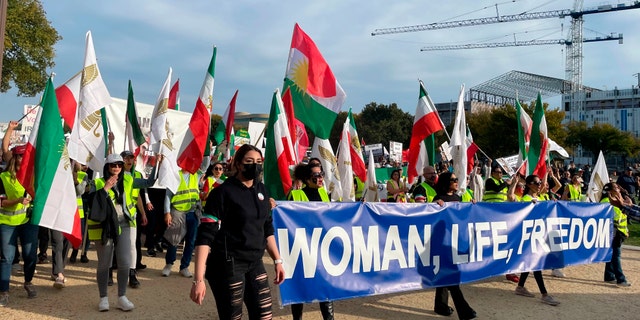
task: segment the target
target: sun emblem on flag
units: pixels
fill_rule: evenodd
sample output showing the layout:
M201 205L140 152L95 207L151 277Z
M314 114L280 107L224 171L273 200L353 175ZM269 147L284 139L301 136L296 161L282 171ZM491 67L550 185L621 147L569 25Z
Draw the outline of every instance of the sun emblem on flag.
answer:
M308 85L308 75L309 63L307 59L299 59L294 63L293 67L290 71L290 75L289 76L293 82L297 85L300 91L306 92Z

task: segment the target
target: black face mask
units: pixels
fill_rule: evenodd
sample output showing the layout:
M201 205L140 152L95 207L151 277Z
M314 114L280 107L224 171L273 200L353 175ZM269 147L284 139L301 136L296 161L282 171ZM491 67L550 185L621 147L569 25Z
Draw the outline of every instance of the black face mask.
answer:
M252 163L250 164L243 164L243 170L241 171L242 175L245 179L252 180L256 179L262 172L263 168L262 164Z

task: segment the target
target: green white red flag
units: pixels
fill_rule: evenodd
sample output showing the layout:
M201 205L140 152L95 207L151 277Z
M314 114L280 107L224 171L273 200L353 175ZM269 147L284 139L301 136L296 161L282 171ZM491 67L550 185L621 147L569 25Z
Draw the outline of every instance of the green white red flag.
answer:
M304 158L309 146L309 139L304 124L300 120L296 119L290 89L286 88L282 95L282 100L287 118L288 125L295 153L295 162L297 163Z
M325 174L325 184L333 199L337 200L341 194L340 178L337 174L336 161L335 155L328 140L334 123L347 95L337 81L331 69L313 41L299 26L295 23L285 76L284 85L284 90L290 90L296 118L302 122L316 137L312 148L312 157L320 158Z
M30 223L63 232L74 248L78 248L82 240L81 225L76 201L75 184L73 180L72 167L66 145L66 140L60 119L60 114L53 84L49 78L42 100L25 152L20 170L17 174L17 179L27 190L33 198L33 210Z
M408 155L408 168L407 170L408 180L410 184L414 183L419 174L423 169L422 167L418 168L418 163L424 163L424 161L420 161L419 157L421 148L420 146L421 142L431 135L439 131L444 129L444 127L433 102L427 92L421 80L420 85L419 98L414 119Z
M362 149L358 135L354 118L350 107L349 111L348 116L350 126L349 127L349 133L350 149L353 172L362 182L366 182L367 177L366 172L366 166L363 158Z
M529 171L526 164L530 141L532 125L532 120L521 105L518 99L516 97L516 116L518 120L518 133L519 151L519 155L516 167L520 169L519 171L522 175L527 176Z
M139 152L139 146L145 143L146 139L139 125L137 111L131 82L129 79L128 86L127 111L125 120L126 124L125 129L125 149L130 151L137 155Z
M348 116L343 124L343 128L338 148L337 166L340 177L342 191L341 200L343 202L351 202L355 201L355 196L351 150L350 127L350 119Z
M290 173L290 167L295 165L295 154L285 111L279 89L276 89L273 95L270 113L268 123L266 129L266 143L264 163L265 171L264 179L266 188L270 196L277 200L285 200L292 186L292 181Z
M165 158L160 164L158 172L157 184L170 190L175 194L180 183L180 169L177 165L177 158L178 146L173 145L169 136L171 129L170 119L167 118L168 102L172 72L170 67L167 76L158 96L152 115L151 121L150 140L150 146L153 152L162 154Z
M182 143L181 152L177 160L178 166L187 171L193 174L197 172L201 165L205 150L208 144L208 140L213 99L215 63L217 48L214 47L213 52L198 99L189 124L189 128Z
M169 93L168 108L171 109L180 111L180 106L179 85L179 80L178 78L171 88ZM215 52L215 47L214 50Z
M231 151L230 150L234 148L235 141L232 138L232 133L235 114L236 101L238 94L238 90L236 90L233 97L230 102L221 120L216 129L215 135L214 136L218 144L222 144L224 140L227 144L227 150Z
M546 165L549 148L548 136L547 129L547 125L540 93L538 92L532 125L530 144L527 156L528 162L528 168L529 174L535 174L542 178L546 176L547 163Z
M58 103L61 116L68 128L73 128L77 110L82 72L78 72L70 79L62 85L55 89L56 96Z

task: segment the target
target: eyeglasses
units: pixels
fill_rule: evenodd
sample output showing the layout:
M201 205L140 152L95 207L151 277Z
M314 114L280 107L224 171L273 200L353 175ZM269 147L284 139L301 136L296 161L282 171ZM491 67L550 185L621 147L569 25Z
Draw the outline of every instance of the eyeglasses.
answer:
M221 167L216 167L212 169L215 171L221 171L225 170Z
M123 163L110 163L109 166L112 167L123 167Z
M324 176L324 172L315 172L317 173L312 173L311 176L313 178L323 178Z
M454 183L459 181L459 179L458 178L454 178L449 180L451 181L449 182Z

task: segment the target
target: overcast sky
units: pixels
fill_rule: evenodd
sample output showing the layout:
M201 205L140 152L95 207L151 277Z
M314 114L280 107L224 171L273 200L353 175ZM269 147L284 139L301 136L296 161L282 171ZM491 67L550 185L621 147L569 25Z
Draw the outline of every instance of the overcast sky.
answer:
M218 47L214 93L214 113L223 114L235 90L239 90L236 111L268 114L273 90L282 86L293 27L296 22L314 40L347 94L344 111L351 107L358 113L369 101L384 104L397 103L404 111L414 114L418 96L418 79L422 79L435 102L456 101L461 83L468 88L512 70L535 73L564 79L564 47L560 45L450 51L420 52L423 46L521 40L567 38L571 19L550 19L378 36L370 36L374 29L494 16L496 12L495 1L476 0L430 1L332 1L243 1L168 1L164 0L146 1L115 0L105 1L76 1L42 0L48 18L63 38L56 46L55 86L59 86L82 68L86 31L92 31L99 68L112 96L126 99L127 81L131 78L137 101L151 104L155 102L169 67L173 68L174 79L180 77L182 110L192 112L214 45ZM584 44L583 84L602 89L629 88L639 82L632 74L640 72L640 35L638 28L640 9L610 13L587 15L584 19L584 37L590 38L613 33L624 33L624 44L613 41ZM572 8L573 0L530 1L503 1L497 6L501 15ZM16 90L0 94L0 121L16 120L21 116L24 104L36 104L40 98L16 98ZM585 0L584 9L603 5L603 1ZM557 107L559 98L547 100Z

